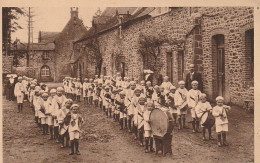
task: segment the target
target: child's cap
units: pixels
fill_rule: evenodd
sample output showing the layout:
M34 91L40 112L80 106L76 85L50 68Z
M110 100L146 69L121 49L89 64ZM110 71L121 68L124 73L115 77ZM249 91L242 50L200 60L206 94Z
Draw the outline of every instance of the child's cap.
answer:
M141 91L143 89L139 86L135 88L135 91L139 91L137 90Z
M197 85L198 83L198 81L194 81L196 80L192 81L191 85L192 84L193 85Z
M35 91L39 91L38 92L42 89L38 86L36 86L35 89Z
M146 84L151 84L151 81L147 81Z
M18 77L18 80L22 80L23 78L22 77Z
M216 101L224 101L224 98L222 96L218 96L216 99Z
M176 90L176 87L174 86L170 86L170 90Z
M58 91L56 89L52 89L51 88L50 93L56 93Z
M201 98L206 98L208 96L204 93L202 93L201 96Z
M79 109L79 105L77 104L73 104L70 109L77 108L75 109Z
M160 86L156 85L155 84L154 89L158 89L159 87Z
M184 84L185 84L185 81L182 80L178 82L179 85Z
M73 100L71 99L66 99L65 102L66 103L71 102L69 103L73 103Z
M146 105L149 106L147 105L152 106L153 106L154 109L155 106L152 100L148 100L150 101L147 101Z
M164 89L164 87L162 86L158 87L161 89Z
M136 84L135 81L130 81L130 85L135 85Z
M57 92L62 92L64 89L62 87L58 87L57 90Z
M139 83L141 84L145 84L145 81L143 80Z
M46 92L43 91L45 90L39 90L40 95L41 95Z
M48 93L45 92L40 95L43 97L48 97Z
M124 91L120 91L119 94L120 95L125 95L125 92Z

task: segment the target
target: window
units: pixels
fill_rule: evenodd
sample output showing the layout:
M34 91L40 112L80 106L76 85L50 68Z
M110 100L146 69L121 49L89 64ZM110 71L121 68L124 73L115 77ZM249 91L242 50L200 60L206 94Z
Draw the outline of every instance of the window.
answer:
M49 51L43 51L43 60L48 60L49 58Z
M178 79L179 81L184 79L184 75L183 77L184 73L184 51L179 51L178 54Z
M41 76L50 76L50 68L47 66L43 66L41 69Z
M167 76L168 76L170 80L168 81L172 82L173 80L173 59L172 52L167 52Z
M254 79L254 29L252 29L245 32L245 44L246 64L247 69L246 73L247 79L252 80Z

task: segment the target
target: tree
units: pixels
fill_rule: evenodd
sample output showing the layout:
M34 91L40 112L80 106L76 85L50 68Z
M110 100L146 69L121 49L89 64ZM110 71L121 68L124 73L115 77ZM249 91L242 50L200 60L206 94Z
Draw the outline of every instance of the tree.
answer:
M97 73L99 77L101 75L102 67L103 60L102 55L100 48L99 42L97 38L95 37L90 39L89 39L86 45L92 52L90 52L86 55L89 55L88 58L90 62L93 61L96 63L97 69Z
M144 68L150 69L150 70L154 71L155 78L158 78L159 76L159 72L162 66L162 65L159 58L160 56L160 47L163 43L167 41L165 37L163 36L146 36L141 33L139 36L139 52L142 56L143 60Z
M8 54L10 49L11 43L11 32L14 32L19 29L23 29L22 28L17 22L17 19L18 21L20 15L24 15L25 13L23 8L13 7L3 7L2 10L2 37L3 49L3 53Z

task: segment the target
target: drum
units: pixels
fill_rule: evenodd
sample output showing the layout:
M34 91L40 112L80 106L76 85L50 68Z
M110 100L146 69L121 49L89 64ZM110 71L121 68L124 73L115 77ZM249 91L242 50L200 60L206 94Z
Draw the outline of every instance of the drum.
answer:
M153 135L161 137L163 137L168 133L170 133L171 135L173 128L173 120L171 114L168 109L163 109L165 108L160 109L156 108L157 109L152 110L150 115L151 127Z
M215 123L215 119L212 114L207 113L209 112L204 112L201 117L200 119L201 125L202 125L207 128L209 128L213 127L213 126Z

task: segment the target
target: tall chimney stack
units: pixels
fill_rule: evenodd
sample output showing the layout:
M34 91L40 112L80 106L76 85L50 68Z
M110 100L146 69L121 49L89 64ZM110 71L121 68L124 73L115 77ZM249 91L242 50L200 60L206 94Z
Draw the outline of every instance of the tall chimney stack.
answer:
M71 7L71 18L78 18L78 7Z

